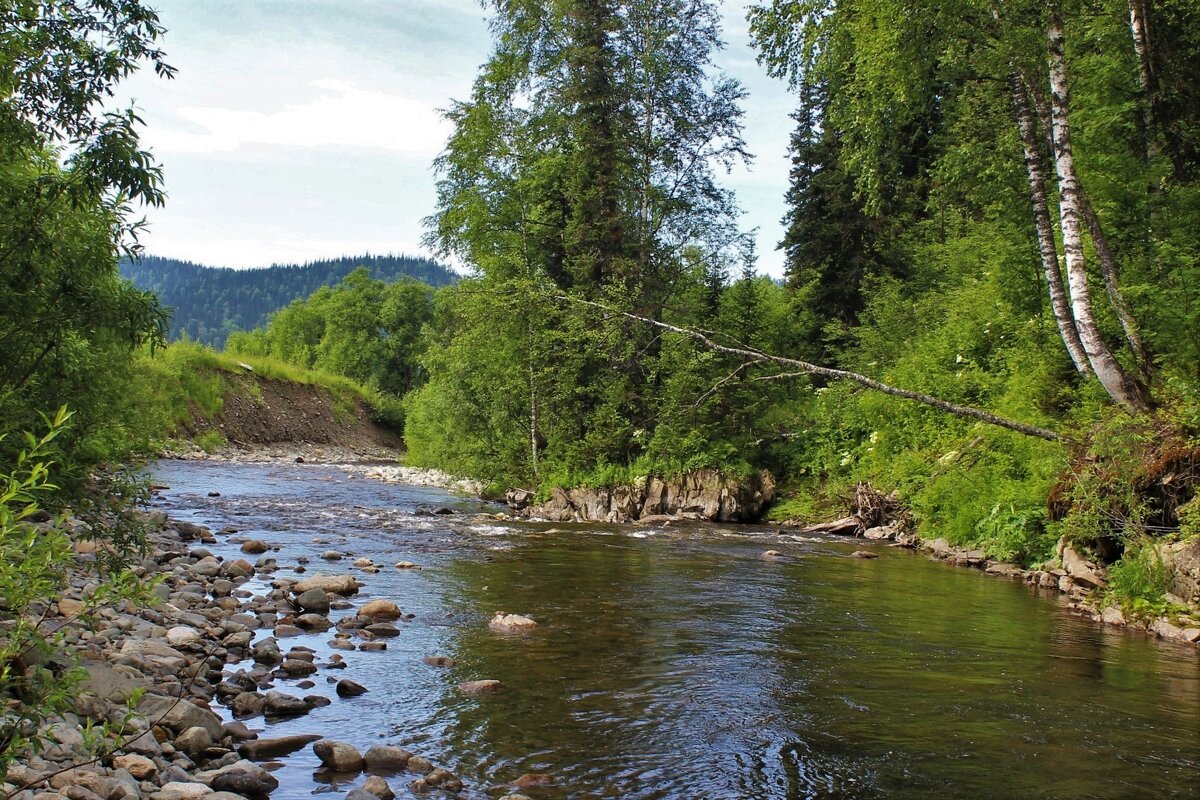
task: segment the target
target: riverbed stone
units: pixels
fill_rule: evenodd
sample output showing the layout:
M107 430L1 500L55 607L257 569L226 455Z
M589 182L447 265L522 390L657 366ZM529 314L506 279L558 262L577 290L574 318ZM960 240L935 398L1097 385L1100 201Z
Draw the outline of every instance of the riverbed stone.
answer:
M1107 606L1101 613L1101 618L1104 623L1117 626L1122 626L1126 624L1126 620L1122 611L1118 606Z
M362 770L365 765L363 757L353 745L328 739L324 739L313 744L313 752L320 760L324 766L336 772L357 772Z
M296 659L287 659L282 663L281 668L289 677L301 677L313 674L317 671L317 667L312 662Z
M365 686L352 680L346 679L342 679L337 682L335 689L336 693L341 697L353 697L365 694L368 690Z
M213 790L229 792L249 798L265 798L279 786L279 781L268 770L248 760L242 760L220 770L211 780L210 785Z
M268 691L264 699L264 711L268 714L279 716L296 716L306 714L312 709L303 699L276 691Z
M240 693L234 696L230 704L231 710L236 717L248 717L255 716L263 712L265 707L265 699L261 694L251 691Z
M431 666L447 668L452 667L456 664L455 660L448 656L435 655L431 656L427 656L423 658L423 663Z
M243 742L238 748L238 752L246 758L255 761L264 761L288 755L323 738L319 735L313 734L301 734Z
M296 626L308 631L323 632L333 627L333 623L325 616L315 613L307 613L299 615L295 620Z
M192 782L172 781L163 785L155 797L159 800L199 800L212 792L206 784Z
M356 578L352 576L340 575L317 575L307 577L291 586L291 590L296 593L302 593L315 588L334 594L345 596L356 594L360 587Z
M158 768L154 761L142 755L128 753L114 757L113 762L115 768L127 770L136 780L146 780L157 774Z
M175 648L184 647L194 644L199 641L201 637L201 632L192 627L188 626L177 626L169 629L166 634L168 644Z
M247 540L240 548L243 553L254 555L259 555L267 552L269 548L268 544L262 540Z
M398 772L406 769L409 760L414 757L412 753L400 747L389 745L376 745L369 748L364 755L364 761L368 770L383 772Z
M494 631L503 632L518 632L531 630L538 627L538 623L529 617L516 614L507 614L503 612L497 612L489 622L489 628Z
M378 621L386 621L399 619L403 614L399 606L391 600L379 598L368 602L359 608L356 616L361 619L366 619Z
M328 595L323 589L317 588L312 588L300 594L296 598L296 604L306 612L320 614L328 614L330 609L330 603Z
M878 558L878 554L870 551L862 550L857 550L851 553L851 558L862 559L874 559Z
M209 709L200 707L194 703L156 694L147 693L143 695L136 709L150 721L158 721L167 728L181 733L189 728L198 727L204 728L211 738L219 740L223 733L223 724L219 717Z
M376 775L371 775L365 780L361 789L380 800L392 800L395 796L394 792L383 777Z
M468 681L460 684L458 688L463 693L470 696L482 696L497 693L505 687L501 681L493 679L483 679L479 680Z
M198 756L214 744L213 737L204 727L196 726L183 731L173 742L175 749L194 757Z

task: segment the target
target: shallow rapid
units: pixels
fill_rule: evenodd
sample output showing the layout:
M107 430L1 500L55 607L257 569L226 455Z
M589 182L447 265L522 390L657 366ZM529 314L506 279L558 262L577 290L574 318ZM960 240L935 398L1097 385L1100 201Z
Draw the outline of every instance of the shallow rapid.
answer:
M166 485L155 504L178 517L278 545L279 577L294 577L298 557L311 558L307 573L356 573L365 586L357 599L389 597L413 615L385 652L345 652L349 667L335 674L365 684L367 695L339 700L320 673L314 690L336 699L306 716L273 724L251 721L266 736L315 732L365 748L378 743L399 744L462 776L469 797L500 796L498 788L525 773L550 773L557 783L543 798L1143 798L1196 796L1200 765L1200 654L1073 616L1055 598L1038 596L1024 585L932 561L906 550L879 547L877 559L850 559L855 543L833 539L805 540L764 528L711 526L656 528L538 525L496 522L483 514L499 510L437 490L381 483L333 466L159 462L153 474ZM347 791L354 783L330 783L310 749L287 757L273 800ZM488 619L498 610L528 615L540 623L530 634L504 635L488 631ZM319 557L332 548L375 559L384 569L374 576ZM506 690L486 697L465 697L455 687L474 679L499 679ZM329 653L330 632L280 640ZM211 551L233 558L239 546L224 536ZM455 659L448 670L423 663L432 654ZM787 558L764 562L765 549L781 550ZM262 594L272 576L244 587ZM397 561L414 561L420 570L395 570ZM391 785L404 798L404 779Z

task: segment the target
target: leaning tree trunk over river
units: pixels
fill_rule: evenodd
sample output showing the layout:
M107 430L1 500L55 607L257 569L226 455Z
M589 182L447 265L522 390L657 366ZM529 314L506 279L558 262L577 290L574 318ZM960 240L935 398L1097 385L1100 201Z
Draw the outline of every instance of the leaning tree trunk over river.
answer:
M1149 401L1144 389L1117 361L1103 339L1093 313L1087 275L1081 224L1081 190L1073 159L1068 113L1069 103L1068 80L1062 17L1056 12L1051 15L1048 31L1051 115L1055 165L1059 179L1060 209L1060 224L1072 310L1081 341L1093 371L1111 398L1132 412L1143 412L1149 410Z
M861 374L845 370L822 366L801 360L770 354L745 346L728 346L715 341L706 332L673 325L648 317L627 312L593 301L567 295L554 295L555 300L594 308L608 315L620 316L696 340L709 349L740 357L748 363L774 363L792 368L796 371L769 376L763 380L775 380L814 375L835 380L848 380L870 389L886 394L911 400L957 416L974 419L1022 434L1051 441L1070 442L1069 438L1050 430L1006 419L980 409L956 404L922 393L893 386Z

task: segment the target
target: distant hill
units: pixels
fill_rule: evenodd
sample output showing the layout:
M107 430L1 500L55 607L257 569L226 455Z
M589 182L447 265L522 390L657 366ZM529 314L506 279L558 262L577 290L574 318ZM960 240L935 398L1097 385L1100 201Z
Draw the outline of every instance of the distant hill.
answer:
M239 269L204 266L185 261L146 255L135 263L124 259L119 266L121 274L141 289L155 291L163 305L174 309L169 337L174 341L185 333L193 340L221 348L232 331L252 329L266 324L268 315L296 299L306 297L322 285L335 285L358 266L366 266L373 277L391 282L407 276L436 287L450 284L458 277L453 271L433 261L421 257L364 255L316 261L300 265L277 265L265 268Z

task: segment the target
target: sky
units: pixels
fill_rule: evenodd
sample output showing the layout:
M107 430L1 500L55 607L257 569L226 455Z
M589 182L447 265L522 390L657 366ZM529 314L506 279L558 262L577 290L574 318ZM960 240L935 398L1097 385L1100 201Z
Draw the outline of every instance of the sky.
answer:
M164 208L145 211L151 227L141 238L149 253L217 266L250 267L364 253L429 254L420 244L423 218L433 212L435 199L433 164L451 129L440 113L455 100L466 99L478 67L488 56L490 44L484 13L476 0L151 0L168 32L162 45L178 76L167 82L144 70L122 83L116 104L134 104L147 124L142 139L164 166L168 202ZM728 48L717 56L718 66L747 88L745 138L755 162L722 178L738 195L744 230L757 229L758 271L777 276L782 273L782 255L777 251L788 171L786 152L793 101L782 82L766 77L749 46L744 0L721 2Z

